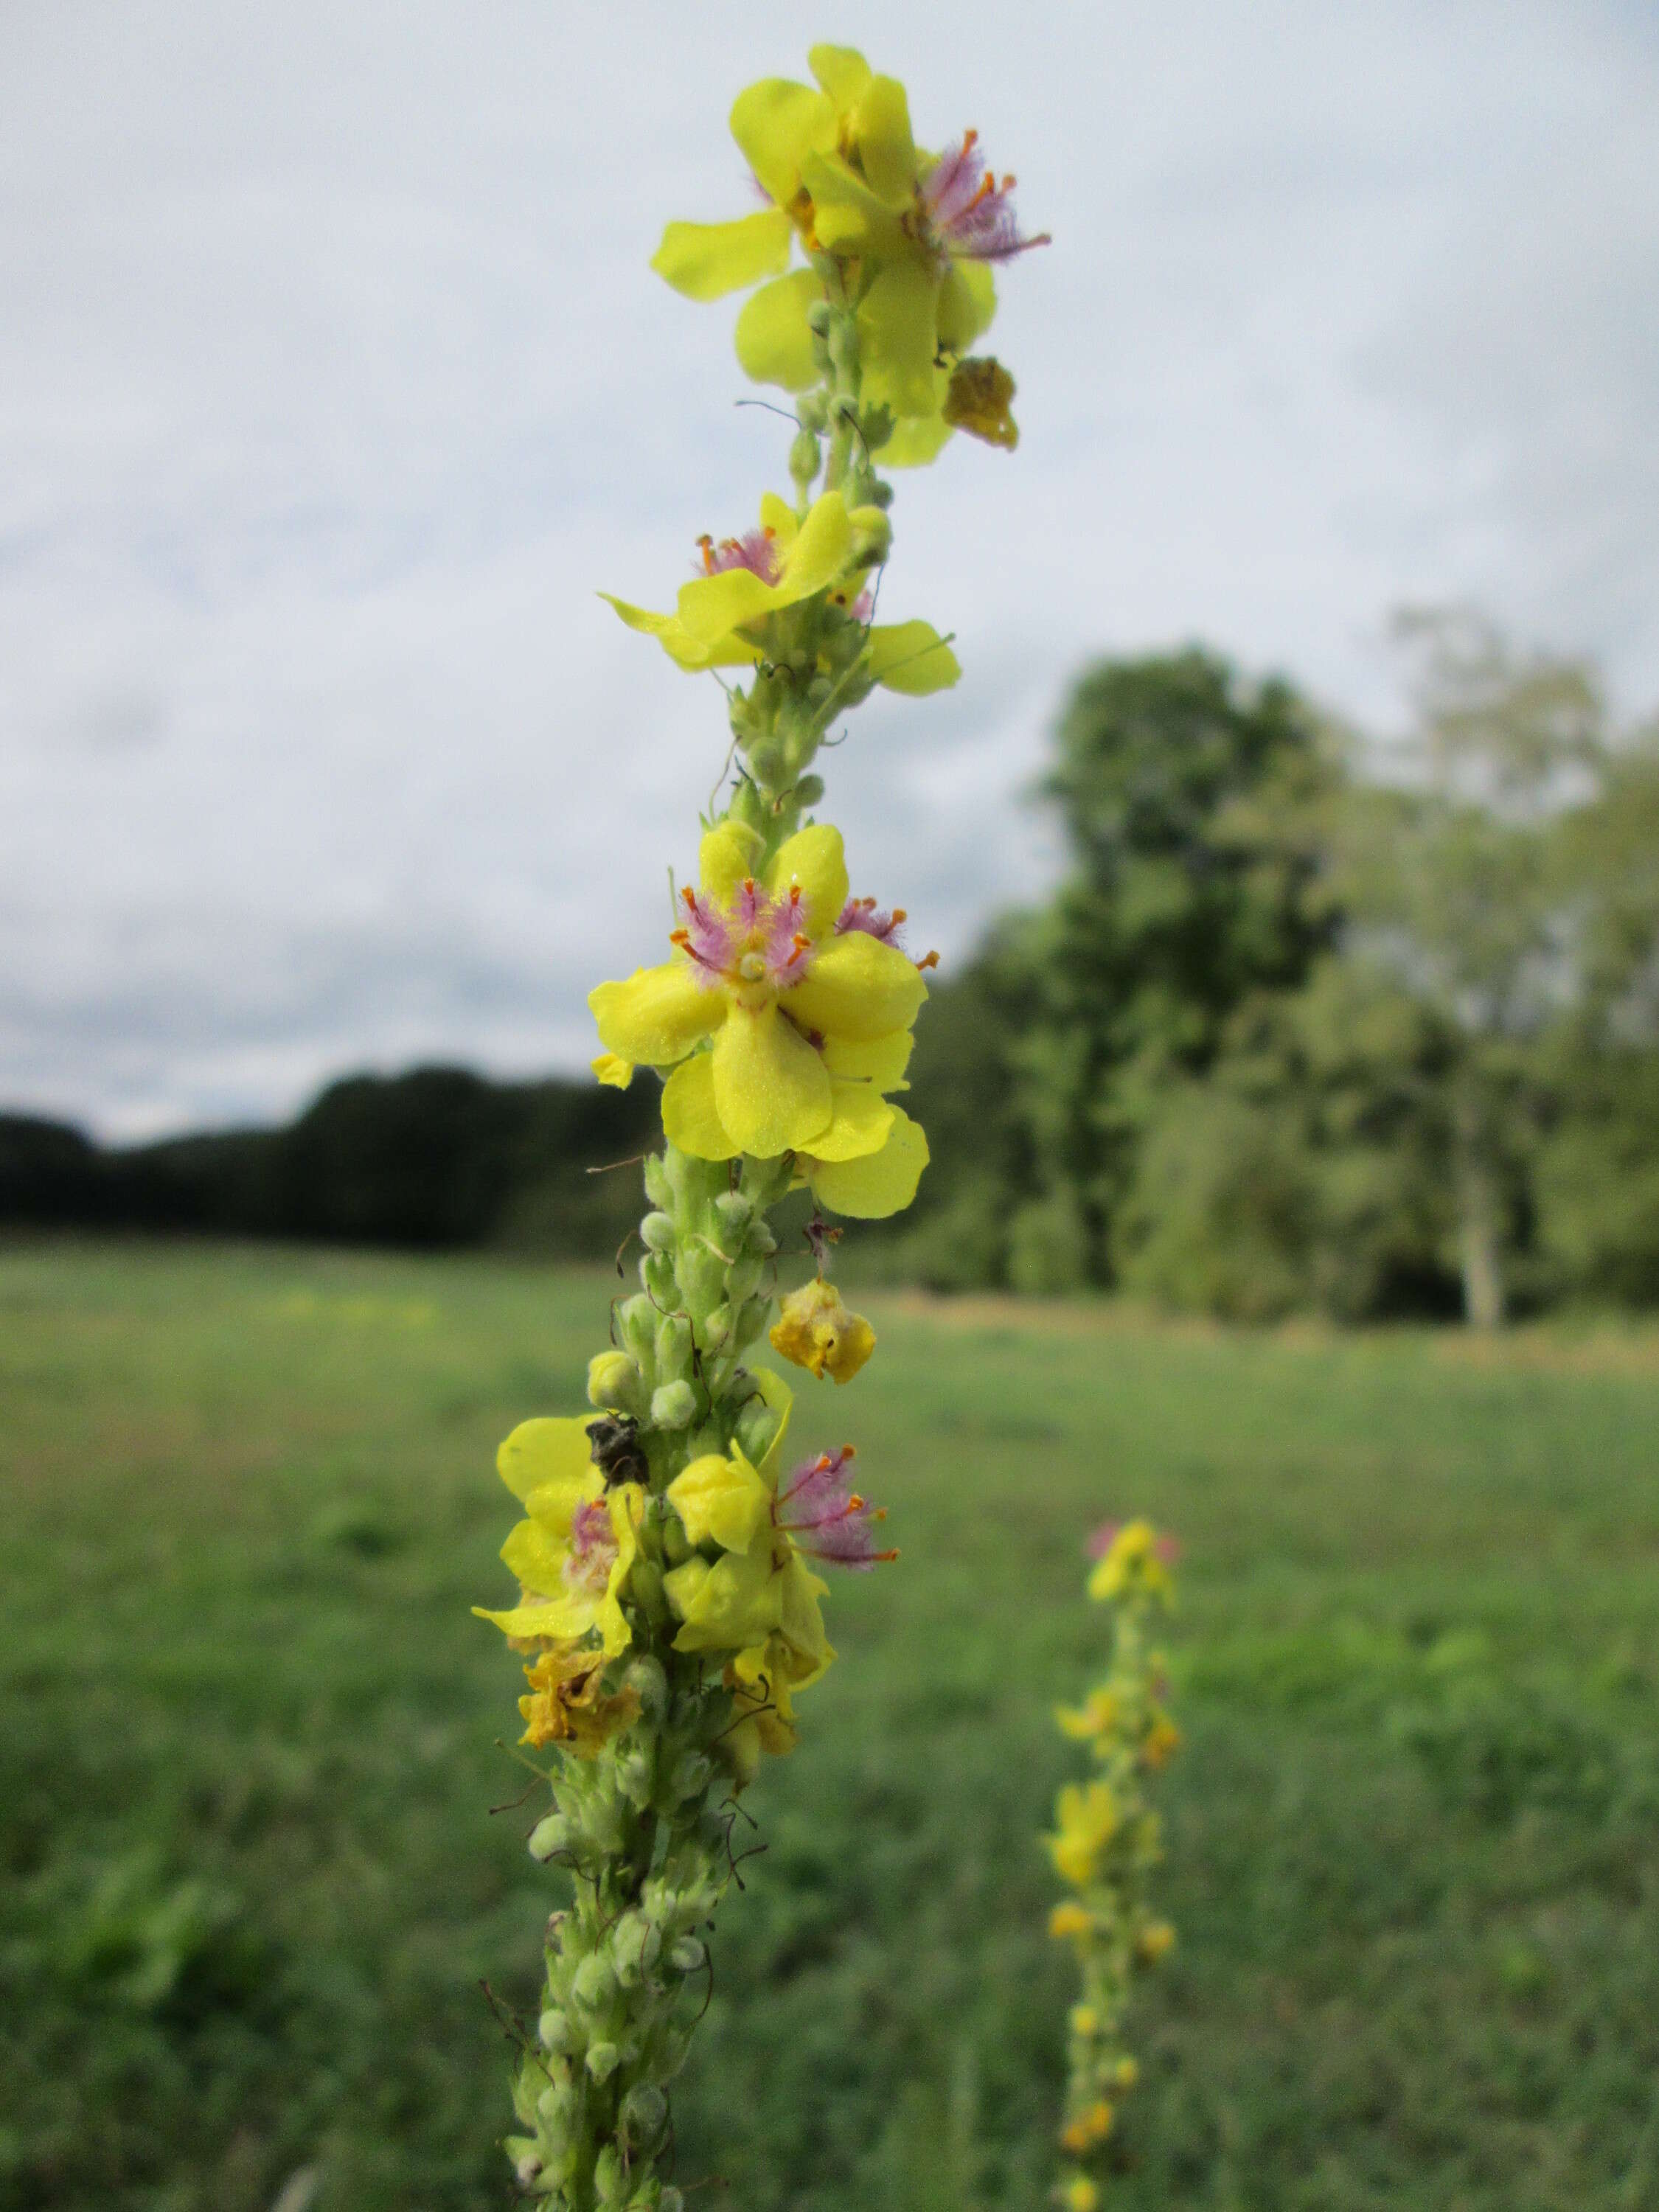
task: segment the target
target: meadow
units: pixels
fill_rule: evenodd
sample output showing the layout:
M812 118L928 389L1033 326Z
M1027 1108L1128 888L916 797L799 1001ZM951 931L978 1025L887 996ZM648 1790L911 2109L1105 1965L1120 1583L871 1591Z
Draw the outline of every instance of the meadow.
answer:
M1082 1599L1083 1538L1102 1517L1146 1510L1185 1547L1170 1664L1186 1747L1162 1784L1169 1844L1161 1898L1181 1936L1136 2014L1144 2081L1124 2105L1109 2205L1299 2212L1644 2212L1659 2188L1659 1335L1563 1325L1490 1344L1431 1332L1236 1334L1091 1308L887 1296L872 1304L881 1346L854 1389L802 1382L801 1441L855 1440L902 1558L880 1574L836 1583L830 1625L842 1659L803 1702L804 1743L744 1796L746 1857L721 1912L709 2012L675 2100L679 2171L695 2211L1036 2212L1046 2199L1071 1966L1043 1931L1055 1885L1036 1839L1073 1753L1049 1717L1091 1674L1102 1624ZM467 1607L507 1590L495 1553L513 1511L491 1465L500 1436L530 1413L574 1410L614 1279L477 1259L420 1260L282 1249L21 1243L0 1253L4 1727L0 1765L0 2205L207 2212L453 2212L512 2201L501 2157L509 2051L498 2016L534 2003L541 1925L557 1887L524 1852L539 1787L514 1757L516 1666Z

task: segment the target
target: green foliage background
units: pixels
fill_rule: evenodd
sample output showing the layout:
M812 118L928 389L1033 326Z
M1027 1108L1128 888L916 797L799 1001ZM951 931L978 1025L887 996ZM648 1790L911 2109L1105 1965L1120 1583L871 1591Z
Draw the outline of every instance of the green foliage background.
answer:
M921 2206L1038 2212L1048 2178L1069 1967L1042 1931L1054 1884L1035 1838L1070 1757L1048 1710L1091 1676L1098 1620L1081 1597L1083 1534L1101 1516L1145 1509L1187 1544L1171 1657L1187 1748L1162 1785L1170 1837L1162 1898L1182 1938L1137 2023L1146 2077L1125 2109L1118 2203L1298 2212L1635 2212L1659 2197L1659 1341L1649 1332L1232 1334L1088 1307L878 1303L879 1352L860 1385L856 1441L903 1556L881 1576L836 1581L830 1626L843 1658L804 1702L805 1741L744 1799L762 1844L722 1911L709 2017L677 2098L681 2172L710 2200L752 2209ZM502 1263L264 1249L43 1244L0 1253L4 1734L0 1761L0 2205L260 2212L310 2169L318 2212L453 2212L507 2201L497 2154L508 2054L479 1984L517 2008L534 2001L538 1925L557 1888L524 1854L531 1779L493 1740L514 1732L515 1668L466 1606L502 1587L495 1443L519 1417L574 1407L610 1277ZM854 1411L824 1383L799 1408L802 1443L841 1441Z

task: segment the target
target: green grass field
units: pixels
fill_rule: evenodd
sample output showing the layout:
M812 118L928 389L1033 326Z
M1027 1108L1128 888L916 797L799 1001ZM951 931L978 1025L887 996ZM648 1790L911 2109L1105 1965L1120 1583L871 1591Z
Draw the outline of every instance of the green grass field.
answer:
M1429 1334L1251 1336L1155 1326L1111 1312L888 1302L872 1368L847 1392L801 1379L803 1443L855 1440L904 1556L890 1571L836 1583L830 1625L842 1659L804 1702L805 1742L744 1800L764 1844L722 1909L713 2004L675 2101L681 2170L695 2209L1037 2212L1047 2191L1070 1967L1042 1930L1054 1886L1035 1839L1072 1754L1048 1716L1089 1674L1101 1622L1082 1600L1082 1536L1101 1517L1143 1509L1178 1531L1187 1550L1172 1668L1188 1747L1164 1784L1170 1847L1162 1897L1182 1938L1138 2017L1145 2079L1123 2111L1114 2206L1459 2212L1645 2212L1659 2187L1659 1338L1528 1334L1492 1350ZM301 2169L315 2169L317 2212L504 2206L507 2051L480 1985L528 2006L555 1883L522 1850L538 1803L501 1741L517 1734L514 1662L466 1607L507 1588L495 1554L513 1510L491 1468L495 1442L525 1414L574 1409L613 1282L490 1264L241 1250L38 1247L0 1254L5 1723L0 1782L0 2203L264 2212Z

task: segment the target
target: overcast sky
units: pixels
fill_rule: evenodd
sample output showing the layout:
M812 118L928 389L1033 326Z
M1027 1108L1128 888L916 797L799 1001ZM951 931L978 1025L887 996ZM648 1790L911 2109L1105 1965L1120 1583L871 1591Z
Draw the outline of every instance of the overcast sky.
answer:
M994 345L1019 378L1018 454L956 441L933 471L901 477L884 611L956 629L965 676L954 694L863 709L830 771L858 888L905 904L949 963L997 908L1040 896L1056 864L1045 824L1022 804L1067 678L1090 656L1200 637L1381 727L1395 711L1384 619L1399 601L1474 596L1528 639L1599 656L1626 706L1659 700L1659 9L1642 4L1323 4L797 5L567 0L4 0L0 47L0 1103L75 1115L113 1135L288 1113L331 1073L442 1056L515 1073L585 1063L588 985L659 954L665 867L684 868L726 744L720 695L618 626L595 589L667 605L701 531L734 531L783 472L787 427L738 398L729 305L683 302L646 268L664 219L742 212L751 203L724 121L733 92L759 74L800 74L812 38L842 37L908 82L919 138L939 146L970 123L1053 246L1006 271Z

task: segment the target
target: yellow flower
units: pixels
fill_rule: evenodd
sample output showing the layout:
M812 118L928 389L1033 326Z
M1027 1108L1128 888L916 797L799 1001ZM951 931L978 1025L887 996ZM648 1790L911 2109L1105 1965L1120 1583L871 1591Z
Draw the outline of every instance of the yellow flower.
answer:
M597 1630L605 1656L615 1656L631 1642L631 1631L621 1604L638 1551L637 1530L643 1510L643 1492L635 1482L610 1490L590 1455L590 1418L540 1419L521 1423L501 1445L496 1462L506 1486L527 1507L527 1516L512 1530L500 1554L523 1585L520 1604L501 1611L474 1607L475 1613L501 1627L511 1639L579 1639Z
M699 892L683 891L686 916L671 962L595 988L589 999L605 1049L632 1063L674 1067L663 1094L663 1122L671 1142L705 1160L805 1151L835 1163L881 1150L897 1117L880 1094L902 1079L910 1027L927 991L918 969L900 950L848 918L848 880L840 833L830 826L808 827L785 842L759 883L751 872L757 845L753 833L728 819L702 840Z
M1176 1940L1176 1931L1168 1922L1155 1922L1147 1924L1140 1932L1136 1940L1136 1954L1147 1964L1156 1964L1172 1948Z
M1158 1714L1153 1720L1140 1746L1140 1758L1150 1769L1158 1770L1165 1765L1182 1741L1180 1730L1164 1714Z
M1094 1933L1094 1917L1084 1906L1073 1901L1066 1901L1056 1905L1050 1913L1048 1932L1056 1940L1083 1940Z
M1054 1866L1062 1877L1080 1887L1091 1882L1097 1871L1102 1856L1118 1830L1118 1808L1113 1793L1103 1783L1093 1782L1085 1786L1067 1784L1060 1791L1057 1804L1058 1832L1047 1839Z
M626 1090L629 1085L635 1071L632 1064L615 1054L605 1052L595 1056L591 1064L592 1072L600 1085Z
M1112 2106L1103 2099L1093 2103L1065 2127L1060 2137L1061 2147L1074 2155L1081 2155L1105 2139L1109 2133L1113 2118Z
M1104 1601L1132 1588L1167 1601L1174 1589L1167 1562L1176 1548L1170 1539L1160 1536L1149 1522L1143 1518L1099 1533L1096 1540L1104 1545L1089 1580L1087 1595L1095 1601Z
M858 513L849 516L841 492L831 489L815 501L803 521L785 501L770 493L762 497L759 528L738 538L701 541L704 572L681 586L672 616L645 610L607 593L601 594L630 629L654 637L678 666L689 672L758 664L780 650L766 628L770 618L841 583L833 603L864 635L854 668L842 663L837 690L843 703L854 705L873 683L907 695L923 696L955 684L962 672L948 643L925 621L871 626L864 589L866 571L856 565Z
M1103 1736L1115 1725L1118 1713L1117 1700L1111 1692L1102 1686L1091 1692L1082 1708L1055 1707L1054 1718L1062 1733L1074 1741L1088 1741Z
M828 1372L837 1384L848 1382L867 1361L877 1340L868 1320L846 1308L835 1285L818 1276L784 1297L779 1318L769 1334L772 1346L781 1356L808 1370L819 1380Z
M775 1493L793 1399L780 1379L769 1374L757 1377L763 1396L780 1417L779 1426L757 1468L734 1446L729 1456L708 1454L693 1462L669 1486L667 1492L691 1545L719 1547L713 1562L697 1553L665 1576L664 1590L682 1626L675 1638L678 1650L757 1653L744 1678L753 1681L773 1651L773 1665L792 1688L804 1686L827 1669L835 1655L825 1637L818 1602L828 1587L807 1570L789 1534L775 1524Z
M1099 2027L1099 2016L1094 2007L1079 2002L1073 2007L1069 2017L1069 2023L1073 2033L1082 2038L1092 2038Z
M550 1741L568 1743L579 1757L590 1758L639 1711L639 1698L630 1687L608 1696L602 1689L605 1655L600 1650L556 1644L525 1669L532 1694L520 1698L520 1710L528 1726L520 1741L538 1747Z
M889 409L896 427L881 451L886 465L931 461L951 432L944 408L951 365L990 324L996 302L988 266L1045 241L1020 236L1010 198L1013 179L988 173L973 132L939 159L916 149L903 88L849 48L815 46L808 58L819 89L787 80L763 80L738 96L731 126L772 207L732 223L669 225L653 265L684 294L702 301L760 283L739 315L735 340L741 364L752 378L799 392L818 382L822 368L807 314L825 295L816 269L787 269L793 239L835 258L856 310L866 397Z
M1066 2182L1063 2194L1066 2212L1096 2212L1099 2199L1097 2186L1085 2175L1077 2172Z

